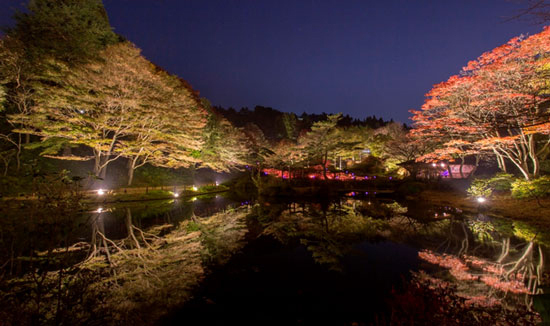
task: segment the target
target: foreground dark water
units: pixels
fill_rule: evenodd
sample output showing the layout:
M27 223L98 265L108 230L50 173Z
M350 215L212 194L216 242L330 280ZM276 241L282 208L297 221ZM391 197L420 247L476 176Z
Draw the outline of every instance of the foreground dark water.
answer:
M446 307L456 304L459 308L443 313L476 314L511 314L510 321L501 324L530 324L512 319L527 315L533 317L537 303L534 295L542 295L548 267L545 258L548 252L545 233L522 223L487 217L481 212L465 212L449 207L439 207L414 201L402 201L370 194L351 193L337 198L314 198L295 200L260 199L254 202L232 198L229 194L183 200L158 201L90 207L81 221L78 230L70 238L70 243L92 243L100 257L102 243L109 247L107 242L98 241L98 234L122 247L123 241L133 238L139 248L139 233L163 225L164 229L156 237L161 238L179 225L186 224L186 235L211 225L209 217L216 213L225 214L215 232L202 233L200 255L202 263L201 274L189 294L171 302L169 307L153 320L155 324L170 325L194 324L209 325L275 324L282 325L397 325L402 315L431 313L429 307L421 307L432 298L407 296L412 284L433 289L452 289L452 294L436 302ZM238 212L244 216L239 223L224 224L222 220ZM175 272L183 274L192 263L184 259ZM24 273L25 263L12 264L15 272ZM403 310L403 299L413 302L411 311ZM85 259L89 249L72 259ZM147 315L147 304L142 304L141 313ZM466 324L451 315L454 324ZM422 316L417 316L413 324L421 324ZM479 320L474 315L465 317L468 321ZM112 247L103 252L117 253ZM34 243L34 251L41 245Z

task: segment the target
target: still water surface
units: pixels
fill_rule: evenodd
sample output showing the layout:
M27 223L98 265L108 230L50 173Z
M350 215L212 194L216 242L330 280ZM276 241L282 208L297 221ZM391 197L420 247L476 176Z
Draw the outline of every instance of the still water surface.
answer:
M547 268L544 258L547 254L544 235L528 225L504 219L490 218L479 212L465 212L449 207L439 207L413 201L402 201L355 193L338 198L280 202L271 198L254 202L232 200L223 196L199 198L195 201L160 202L154 207L132 207L132 218L143 228L162 223L176 223L190 218L193 213L199 221L215 212L241 206L249 210L240 247L221 263L212 263L210 270L191 300L163 318L162 324L175 324L188 320L200 320L206 324L252 324L256 323L303 324L367 324L389 313L387 302L391 297L392 290L399 291L414 273L422 272L435 282L448 282L456 286L460 296L469 302L490 306L499 305L509 309L532 309L532 294L542 293L542 277ZM105 232L112 238L124 237L125 224L121 214L127 207L114 207L103 215Z
M350 193L337 198L313 198L298 200L261 199L254 201L232 198L230 194L200 197L190 200L186 199L105 205L91 208L74 242L97 242L97 232L114 241L134 236L141 230L193 221L188 227L208 223L209 217L218 212L245 212L242 222L223 225L217 235L203 238L202 258L206 265L204 277L188 299L172 307L157 323L165 325L182 324L196 320L205 325L257 324L304 325L369 325L390 317L392 293L398 293L414 278L422 278L430 284L452 286L460 298L468 304L512 310L533 310L533 294L543 294L542 283L548 269L545 259L548 255L546 234L526 224L505 219L491 218L479 212L463 212L452 207L438 207L422 202L397 200L370 194ZM172 228L165 227L168 234Z

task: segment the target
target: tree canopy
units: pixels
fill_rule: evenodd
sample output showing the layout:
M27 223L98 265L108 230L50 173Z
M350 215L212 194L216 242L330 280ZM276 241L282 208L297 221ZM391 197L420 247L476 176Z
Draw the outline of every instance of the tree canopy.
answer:
M548 105L548 82L550 62L550 28L545 28L542 32L528 37L519 37L482 55L476 60L469 62L460 75L452 76L445 82L435 85L427 95L426 100L420 111L413 111L414 128L413 133L418 137L439 141L440 146L430 157L450 158L454 155L491 154L495 155L501 167L505 168L505 160L511 163L528 179L539 176L540 170L540 160L547 158L550 144L550 127Z

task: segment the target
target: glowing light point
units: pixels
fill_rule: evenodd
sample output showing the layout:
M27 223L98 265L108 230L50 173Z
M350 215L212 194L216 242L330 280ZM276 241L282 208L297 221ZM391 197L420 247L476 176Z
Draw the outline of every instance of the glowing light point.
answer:
M197 199L197 197L193 197L192 200L192 201L196 201Z
M219 182L216 181L215 185L216 183L216 186L219 186Z
M98 207L100 208L97 208L96 212L98 213L102 213L103 212L103 208L102 207Z
M179 194L178 193L174 193L174 197L177 198L179 197Z
M482 197L477 197L476 199L478 203L482 203L486 202L486 198Z
M100 196L105 194L105 190L101 189L99 189L98 191L97 189L97 194L100 195Z
M193 186L192 189L193 191L197 191L199 189L195 186Z
M436 167L436 163L432 163L432 166L435 167Z
M442 163L439 165L443 168L446 166L444 165L446 164Z

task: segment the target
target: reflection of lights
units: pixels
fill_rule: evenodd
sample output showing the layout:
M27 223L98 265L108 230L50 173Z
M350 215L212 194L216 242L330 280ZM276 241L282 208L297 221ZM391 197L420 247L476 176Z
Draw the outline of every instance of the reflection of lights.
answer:
M86 113L85 112L85 111L81 109L81 110L78 111L82 114Z
M179 194L178 193L174 193L174 197L177 198L179 197Z
M368 205L371 205L371 202L369 200Z
M486 198L482 197L477 197L477 199L476 199L478 203L482 203L486 202Z
M443 168L446 166L444 165L446 164L442 163L439 165Z
M197 199L197 197L193 197L192 200L192 201L196 201Z
M435 213L434 216L437 217L438 217L438 213Z
M432 163L432 166L435 167L436 167L436 163Z
M195 186L193 186L192 189L193 191L197 191L199 189Z
M102 213L103 212L103 208L101 207L100 207L95 211L98 213Z
M219 186L219 182L216 181L215 184L217 186Z
M98 191L97 189L97 194L100 195L104 195L105 194L105 190L101 189L99 189Z

